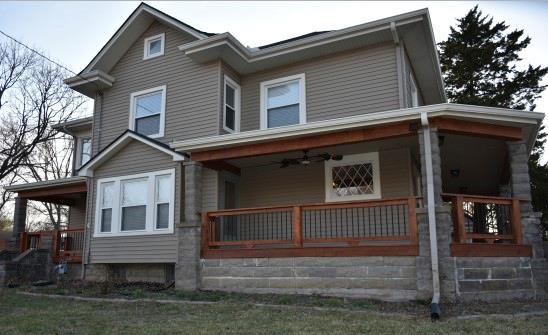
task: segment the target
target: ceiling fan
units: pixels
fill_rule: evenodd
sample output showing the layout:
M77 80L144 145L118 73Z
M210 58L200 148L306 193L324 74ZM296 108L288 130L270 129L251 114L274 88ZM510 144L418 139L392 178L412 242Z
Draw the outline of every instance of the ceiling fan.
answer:
M343 156L339 154L324 153L316 155L308 156L308 150L303 150L303 156L299 158L284 158L283 160L276 162L272 163L280 164L280 168L284 168L288 167L292 165L302 165L306 166L312 163L316 162L320 162L332 160L339 161L343 159Z

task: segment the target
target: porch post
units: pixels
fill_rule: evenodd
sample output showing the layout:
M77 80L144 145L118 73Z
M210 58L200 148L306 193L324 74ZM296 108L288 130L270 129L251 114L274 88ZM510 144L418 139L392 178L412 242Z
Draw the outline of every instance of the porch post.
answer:
M435 219L438 261L441 295L443 300L453 300L455 295L454 274L454 269L450 249L450 245L452 241L453 224L450 213L450 208L444 207L441 195L442 191L442 180L441 155L438 134L438 130L434 127L430 128L431 156L432 164L435 211ZM423 130L419 130L418 134L420 154L422 190L422 207L418 211L417 221L418 225L419 245L419 255L417 258L417 287L420 297L424 299L430 298L432 293L432 263L427 205L427 192L426 159L424 136Z
M540 258L544 256L542 239L539 232L540 216L533 212L531 190L528 163L528 153L525 141L509 141L507 144L510 169L510 182L512 197L520 200L521 221L523 238L524 244L532 245L533 257Z
M184 220L178 228L178 261L175 267L175 282L177 289L194 290L199 288L200 282L200 243L201 235L200 231L202 203L202 165L198 162L185 162L184 167Z
M16 197L15 200L13 223L12 237L10 243L10 250L19 250L20 238L20 233L23 233L25 231L27 210L27 205L28 201L26 198Z

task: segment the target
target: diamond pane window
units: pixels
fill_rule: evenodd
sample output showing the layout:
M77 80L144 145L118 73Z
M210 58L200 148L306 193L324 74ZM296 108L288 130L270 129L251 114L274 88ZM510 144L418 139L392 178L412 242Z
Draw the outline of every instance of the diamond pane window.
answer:
M346 196L370 194L374 193L373 172L372 163L363 163L365 164L360 164L345 166L334 167L332 170L332 179L333 181L332 186L335 192L339 196Z
M358 200L380 198L380 182L379 173L378 152L368 153L343 156L343 160L337 161L330 160L325 162L326 190L326 201L335 201Z

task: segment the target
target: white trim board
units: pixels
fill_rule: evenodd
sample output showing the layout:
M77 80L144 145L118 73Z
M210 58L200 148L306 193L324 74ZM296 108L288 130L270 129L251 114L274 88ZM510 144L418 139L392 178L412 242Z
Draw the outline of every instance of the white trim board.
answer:
M538 127L544 117L544 113L521 111L509 109L458 104L445 103L440 104L392 110L374 113L368 113L356 116L333 119L277 128L255 130L232 134L219 135L182 141L173 142L169 145L177 151L190 152L196 150L207 150L234 146L252 142L256 142L310 135L335 131L354 129L401 121L420 120L421 113L426 112L428 117L445 116L452 116L466 119L505 122L512 124L536 125Z
M102 151L96 155L78 171L78 176L86 176L91 177L95 168L99 166L117 153L131 141L136 140L141 142L165 153L173 157L173 161L184 161L185 157L184 154L178 153L158 144L151 140L148 140L132 132L128 131L108 146Z

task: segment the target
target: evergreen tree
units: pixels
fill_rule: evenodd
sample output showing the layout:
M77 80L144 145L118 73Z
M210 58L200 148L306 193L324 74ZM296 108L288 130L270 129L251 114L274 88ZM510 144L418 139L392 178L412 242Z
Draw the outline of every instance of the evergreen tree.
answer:
M440 59L447 95L450 101L456 103L508 108L531 111L535 109L535 100L539 98L546 86L541 85L541 81L548 71L547 67L529 65L525 68L518 66L521 60L519 53L529 45L531 41L530 37L524 35L524 30L514 30L507 33L508 26L504 21L494 23L493 18L483 14L476 4L464 17L459 19L455 27L451 26L448 38L439 44L440 50ZM544 220L548 220L548 165L539 163L547 137L542 127L529 161L533 203L535 210L542 211Z

